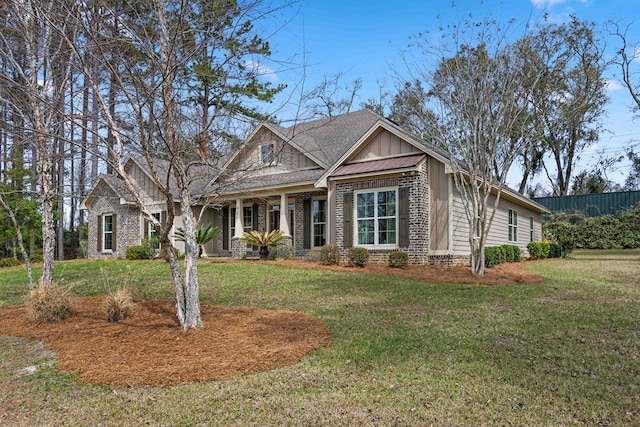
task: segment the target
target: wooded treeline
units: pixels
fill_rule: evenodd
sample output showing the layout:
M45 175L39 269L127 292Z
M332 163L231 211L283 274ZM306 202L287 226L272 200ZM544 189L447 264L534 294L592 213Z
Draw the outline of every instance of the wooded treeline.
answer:
M119 174L136 199L142 214L155 228L166 245L174 214L169 211L164 225L151 216L122 167L127 154L141 153L169 207L182 203L183 221L198 221L184 217L184 208L195 203L189 188L195 166L216 167L211 161L238 143L246 128L269 117L257 105L272 100L282 87L273 87L261 76L262 62L271 55L269 44L258 35L251 22L271 14L274 6L257 1L197 0L190 2L175 0L90 0L85 1L7 0L0 5L0 228L0 256L41 253L47 267L54 260L81 256L86 223L79 205L101 172ZM607 102L605 69L618 66L631 95L637 94L637 76L634 71L637 55L623 28L613 31L623 45L615 58L607 57L602 26L573 17L566 24L536 23L517 36L508 25L489 19L479 22L464 21L441 28L439 34L416 34L400 61L409 71L397 74L394 93L380 89L380 97L363 104L448 151L454 164L467 162L459 177L476 170L486 186L499 181L501 188L512 164L523 171L518 191L528 194L531 176L546 176L555 194L575 193L607 183L606 171L617 159L603 159L601 170L576 173L575 165L581 153L599 139L602 115ZM357 78L351 86L340 87L339 74L301 96L299 117L331 116L349 111L363 82ZM470 224L484 223L487 189L473 188L478 195L469 216ZM161 176L153 159L169 160L174 189L168 186L169 176ZM186 240L191 242L193 230L185 230ZM637 155L630 151L629 158L636 166Z
M179 82L173 86L179 96L175 121L180 133L194 135L202 153L223 152L233 145L249 125L268 118L247 100L267 101L282 88L261 81L259 73L250 65L249 57L269 56L269 45L253 33L251 18L269 12L259 2L197 1L186 7L175 1L141 1L95 0L79 3L74 1L14 0L0 4L0 194L8 209L0 209L0 257L22 257L15 228L9 218L13 213L28 244L25 250L39 257L44 243L55 245L55 258L61 260L82 256L87 220L80 205L100 173L116 173L111 150L119 141L126 145L124 153L142 153L166 156L166 149L155 139L164 137L159 130L168 110L154 99L170 77ZM170 47L174 62L154 63L153 53L159 53L163 29L176 43ZM155 10L166 11L166 24L159 23ZM141 124L149 129L146 142L138 128ZM177 73L161 73L162 66L173 66ZM48 214L48 203L54 208Z

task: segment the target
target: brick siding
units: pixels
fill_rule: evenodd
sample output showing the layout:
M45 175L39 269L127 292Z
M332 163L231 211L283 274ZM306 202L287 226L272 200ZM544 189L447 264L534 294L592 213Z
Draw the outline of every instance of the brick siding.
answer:
M126 248L130 246L141 244L140 215L139 210L135 207L120 204L120 198L107 186L103 186L102 192L94 200L89 211L87 253L88 257L97 259L112 258L124 258L126 253ZM115 226L116 238L116 249L112 252L103 252L98 250L98 233L102 231L98 229L98 216L109 214L116 214L116 222Z
M425 162L419 172L401 177L368 180L346 183L337 183L335 192L336 202L335 222L336 234L336 242L341 249L341 255L345 261L348 248L344 248L344 232L343 225L344 215L343 206L344 194L367 189L375 190L379 188L409 188L409 246L395 249L369 249L372 263L387 263L389 253L399 250L405 251L408 255L410 264L425 264L429 262L428 252L429 248L429 195L427 162ZM353 230L358 229L354 217L353 224ZM355 198L353 206L355 210Z

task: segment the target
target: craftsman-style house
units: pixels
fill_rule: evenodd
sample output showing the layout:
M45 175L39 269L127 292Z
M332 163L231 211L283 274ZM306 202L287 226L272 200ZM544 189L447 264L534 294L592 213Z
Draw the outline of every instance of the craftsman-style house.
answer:
M285 128L269 123L259 125L236 152L225 161L221 172L191 190L204 201L197 211L203 210L201 224L218 226L223 232L205 247L206 255L240 257L255 250L239 239L244 231L281 229L287 237L297 256L303 257L329 243L336 243L345 252L352 246L362 246L369 250L373 260L385 262L390 252L400 250L406 251L412 264L469 262L468 224L461 198L455 187L447 156L435 147L371 111L364 110L300 124ZM89 211L89 234L88 253L91 258L123 257L127 246L138 244L154 232L143 219L126 188L116 176L101 175L83 204ZM541 239L541 216L545 208L517 193L507 189L502 192L499 208L489 234L487 245L513 244L519 246L525 255L527 242ZM132 157L126 165L159 218L166 209L165 202L153 185L142 162ZM174 228L182 224L178 215Z

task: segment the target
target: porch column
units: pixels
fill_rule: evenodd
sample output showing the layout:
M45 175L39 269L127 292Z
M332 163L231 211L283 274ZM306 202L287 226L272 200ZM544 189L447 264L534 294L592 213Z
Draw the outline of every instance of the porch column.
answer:
M281 193L280 212L280 229L285 237L291 237L289 225L288 220L288 206L287 197L285 193Z
M238 239L242 237L244 229L243 222L243 204L242 199L236 199L235 222L235 233L233 237L234 239Z

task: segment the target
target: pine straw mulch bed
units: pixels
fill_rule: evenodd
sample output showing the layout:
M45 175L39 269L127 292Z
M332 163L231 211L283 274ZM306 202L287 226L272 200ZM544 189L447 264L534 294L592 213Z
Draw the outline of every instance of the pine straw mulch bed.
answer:
M43 341L57 353L58 369L78 374L81 382L107 384L117 386L167 386L197 381L226 379L246 373L277 368L295 363L310 352L330 344L330 332L322 322L305 313L282 310L268 310L250 307L227 307L202 304L201 310L205 328L183 332L179 328L175 314L174 301L138 299L134 316L117 323L107 322L103 305L104 297L76 298L74 315L56 324L35 325L27 321L24 306L0 308L0 336L21 337ZM464 283L489 285L518 284L535 284L545 279L541 276L526 270L519 264L504 264L488 270L484 277L480 278L471 275L468 267L411 266L397 269L382 265L369 265L363 269L340 266L327 266L299 260L257 262L275 263L284 267L323 269L396 275L433 283Z

